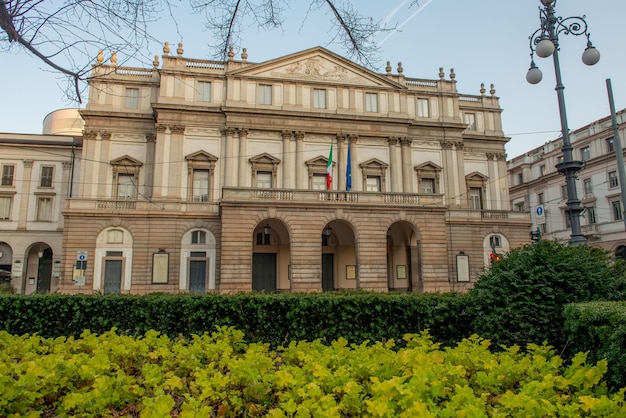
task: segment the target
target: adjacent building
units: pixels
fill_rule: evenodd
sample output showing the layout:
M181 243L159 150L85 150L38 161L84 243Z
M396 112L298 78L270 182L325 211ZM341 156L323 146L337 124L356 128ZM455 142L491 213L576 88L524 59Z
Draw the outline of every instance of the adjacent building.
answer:
M44 121L43 134L20 134L0 133L0 169L2 173L0 188L0 282L9 283L20 293L45 292L58 289L61 270L62 243L64 220L61 212L65 205L65 201L74 191L72 185L79 183L79 172L76 162L80 160L82 141L82 120L76 109L62 109L49 114Z
M612 251L621 256L626 256L626 236L624 218L624 207L619 180L613 127L611 117L607 116L572 132L570 136L574 158L584 162L584 168L578 172L577 196L585 210L581 216L581 228L590 245ZM556 170L555 165L562 160L562 138L558 138L513 159L508 162L511 204L515 211L532 214L533 231L538 227L543 238L559 240L565 242L569 240L571 232L569 220L565 213L567 197L565 177ZM626 124L626 110L621 110L616 115L619 136L624 143Z
M64 202L62 226L61 263L57 291L72 293L226 292L249 291L324 291L340 289L398 290L415 292L465 290L475 282L493 251L502 252L529 242L530 217L527 211L511 211L500 106L493 87L488 91L482 86L477 96L458 93L454 73L440 70L437 79L406 78L401 64L379 75L323 48L313 48L260 63L248 62L245 48L238 60L232 50L226 62L187 58L180 43L174 55L166 43L161 57L156 56L153 68L118 67L115 54L105 63L101 53L91 75L88 103L81 113L84 123L82 154L78 160L81 174L70 181L73 191Z

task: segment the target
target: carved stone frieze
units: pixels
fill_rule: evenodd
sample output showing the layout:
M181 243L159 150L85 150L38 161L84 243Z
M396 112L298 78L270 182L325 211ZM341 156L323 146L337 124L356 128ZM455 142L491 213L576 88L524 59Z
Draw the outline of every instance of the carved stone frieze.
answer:
M360 78L345 68L337 64L317 57L313 57L298 61L282 69L270 72L272 76L284 78L308 80L316 80L350 82L357 82Z
M185 132L186 127L183 125L174 125L170 126L170 129L173 134L184 134Z

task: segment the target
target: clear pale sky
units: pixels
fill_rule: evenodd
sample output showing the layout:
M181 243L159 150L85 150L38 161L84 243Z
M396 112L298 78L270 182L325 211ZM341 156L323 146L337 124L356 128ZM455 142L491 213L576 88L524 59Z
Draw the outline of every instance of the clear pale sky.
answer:
M479 94L480 84L484 82L487 89L493 82L503 110L503 124L505 135L512 138L505 148L510 159L560 136L560 123L552 59L535 58L535 62L543 72L543 81L537 85L529 85L524 79L530 63L529 37L539 26L539 0L420 0L420 7L408 8L410 0L392 0L385 2L369 0L353 0L353 4L365 14L398 25L399 32L389 35L381 34L377 40L382 48L375 71L384 72L386 61L390 61L395 74L398 62L402 62L406 77L437 79L439 67L444 67L447 79L451 68L455 70L458 90L464 94ZM564 17L586 15L592 42L601 53L601 61L593 67L584 66L580 58L587 42L583 36L561 35L560 58L569 128L573 130L609 115L610 111L605 80L611 78L616 109L626 108L626 23L626 0L556 0L557 14ZM65 83L38 61L16 47L7 52L0 52L0 79L2 83L0 107L0 132L41 133L43 118L56 109L77 106L65 98L63 90ZM330 44L327 21L331 19L330 12L306 14L308 0L291 0L283 29L266 32L251 28L243 34L243 47L247 47L250 62L260 62L319 45L344 56L340 45ZM166 18L155 27L154 36L175 46L181 40L184 45L184 56L191 58L210 58L214 53L207 45L211 35L205 31L198 17L189 15L185 6L176 11L179 17L177 27ZM162 55L162 45L153 44L145 56ZM139 64L151 68L151 59ZM118 51L121 60L125 51Z

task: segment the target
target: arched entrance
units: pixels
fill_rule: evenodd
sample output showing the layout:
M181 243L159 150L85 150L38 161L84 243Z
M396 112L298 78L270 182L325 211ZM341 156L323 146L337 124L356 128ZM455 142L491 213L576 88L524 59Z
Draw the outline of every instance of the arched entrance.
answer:
M271 292L279 290L288 290L291 288L289 275L291 257L289 232L285 224L281 221L277 219L267 219L257 224L253 232L252 277L252 290L262 292Z
M51 288L52 266L52 250L48 244L41 242L32 244L27 253L26 260L26 271L25 278L22 289L24 294L29 294L34 292L43 293L50 292Z
M387 249L388 291L402 291L406 292L422 290L421 268L419 248L419 236L417 228L407 221L399 221L394 223L387 229L386 236Z
M356 255L355 236L352 225L342 220L335 220L328 223L322 231L322 261L322 291L330 291L344 289L359 289L358 267Z
M179 289L191 293L204 293L207 291L215 290L215 276L216 240L214 236L208 229L202 228L193 228L183 235L181 245L180 276Z
M12 249L9 244L4 242L0 242L0 283L11 283L12 267L12 263L13 253Z

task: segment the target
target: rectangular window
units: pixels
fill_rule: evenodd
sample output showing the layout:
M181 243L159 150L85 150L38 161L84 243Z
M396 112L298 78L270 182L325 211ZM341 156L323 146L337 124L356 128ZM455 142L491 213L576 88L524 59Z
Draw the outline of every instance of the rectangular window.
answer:
M611 202L612 209L613 215L613 220L615 221L619 221L623 220L623 215L621 201L617 200Z
M256 187L261 188L272 188L272 173L270 172L263 172L261 171L256 173Z
M118 174L117 193L117 199L135 199L135 193L134 174Z
M595 207L588 207L586 208L587 214L588 225L596 224L596 214Z
M368 175L366 178L366 191L369 192L380 192L381 190L381 180L380 176Z
M191 243L194 244L206 244L206 233L205 231L195 230L197 231L192 231L191 239Z
M558 156L557 159L557 164L559 164L563 163L564 159L564 157L562 156Z
M472 187L469 190L469 198L470 208L473 209L481 209L483 208L482 199L482 188Z
M325 109L327 108L326 99L326 90L324 89L314 89L313 92L313 96L314 102L313 104L314 108Z
M544 204L544 193L538 193L537 196L538 204L540 205Z
M41 168L40 187L52 187L54 167L52 166L44 166Z
M419 99L418 97L417 102L417 116L420 117L428 118L429 116L429 100L427 99Z
M541 165L540 168L540 176L545 176L546 172L546 167L545 165Z
M378 112L378 94L376 93L366 93L365 97L366 99L366 111L369 112Z
M518 184L520 185L524 183L524 178L523 173L519 173L518 176Z
M609 181L609 188L615 188L619 186L618 178L616 170L608 173Z
M2 180L1 185L4 186L12 186L13 184L14 168L16 167L13 165L3 165L2 168Z
M474 113L465 113L464 116L464 120L467 125L467 129L472 130L476 130L476 118Z
M52 221L52 197L39 197L37 200L37 209L36 207L37 212L36 217L37 221Z
M565 185L561 185L561 196L562 200L567 200L568 198L567 186Z
M581 155L581 159L582 161L586 161L590 159L591 158L590 153L590 146L586 146L580 149Z
M592 195L593 193L592 182L591 178L588 178L583 180L584 188L584 194L587 195Z
M194 169L193 172L192 196L192 200L196 202L207 202L209 194L209 174L210 174L208 169Z
M197 101L206 102L211 102L211 82L203 81L198 81L196 85L197 93L196 99Z
M260 84L258 87L258 103L262 105L271 105L272 103L272 86L270 85Z
M614 139L612 138L608 138L607 140L606 138L606 143L607 153L615 152L614 151Z
M541 231L543 234L547 233L547 224L545 223L541 224L539 226L541 230Z
M0 220L6 220L10 219L12 198L3 196L1 197L0 198Z
M427 194L434 194L435 192L435 179L429 178L423 178L421 179L422 189L422 193Z
M315 190L326 190L326 181L327 175L325 174L313 174L312 183L312 189Z
M524 212L525 210L525 204L524 202L520 202L515 204L515 210L519 212Z
M126 98L125 106L126 108L130 108L135 109L139 107L139 89L135 88L126 88L125 93L125 100Z
M564 218L565 228L568 229L572 228L571 227L571 222L567 212L566 212L563 214Z

